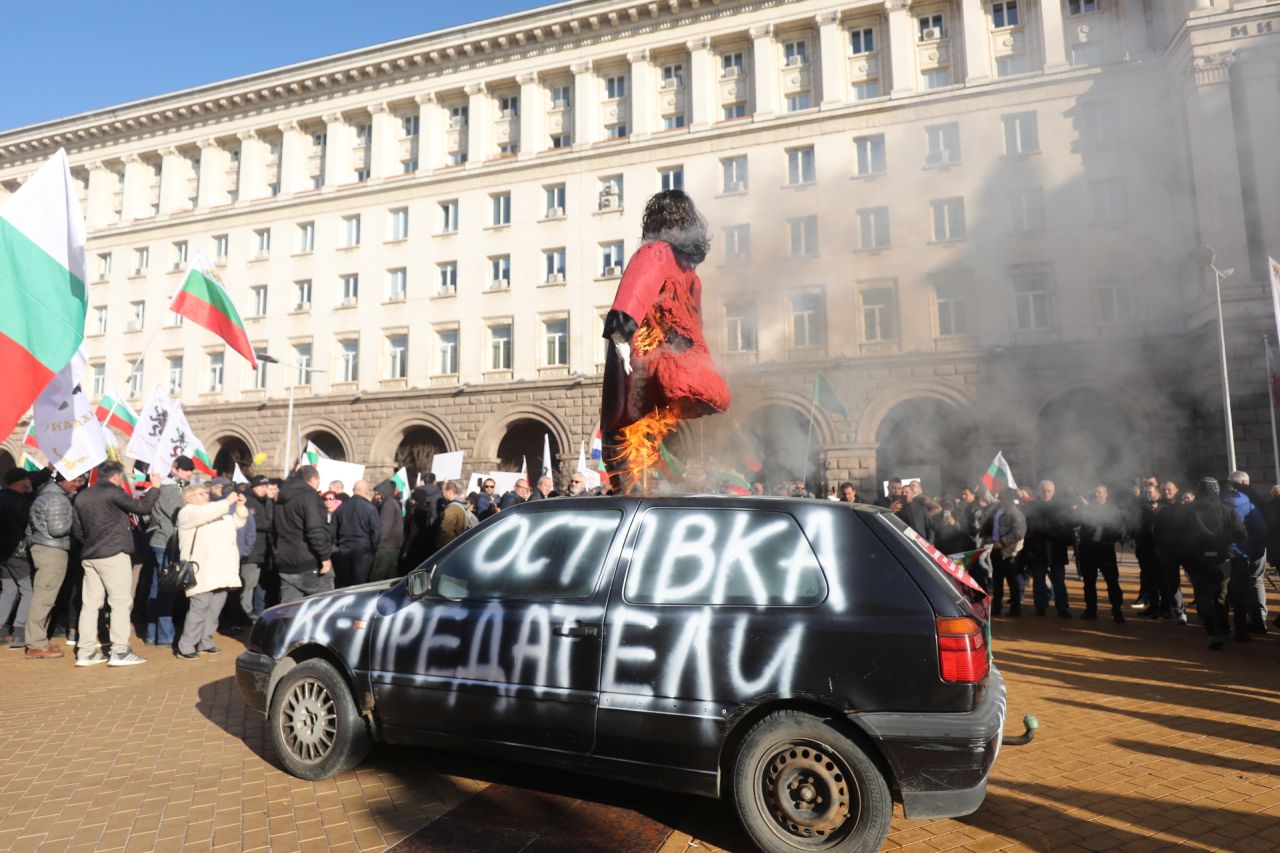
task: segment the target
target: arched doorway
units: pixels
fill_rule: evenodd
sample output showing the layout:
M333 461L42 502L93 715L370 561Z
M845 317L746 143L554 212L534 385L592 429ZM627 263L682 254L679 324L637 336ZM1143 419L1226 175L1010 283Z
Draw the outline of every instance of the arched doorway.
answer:
M821 486L820 451L822 441L819 425L806 414L790 406L774 404L762 407L753 412L742 425L742 431L749 447L761 464L760 473L770 490L794 480L804 480L809 491L818 495Z
M892 477L922 478L925 493L931 495L955 495L966 485L975 485L986 466L980 458L985 450L979 446L976 426L954 405L935 398L919 397L905 400L893 406L879 424L876 431L877 451L876 457L877 479L874 490L877 496L883 493L882 482Z
M425 475L431 471L431 464L435 454L445 452L447 445L443 438L433 429L421 425L406 429L394 455L394 465L396 470L402 467L406 469L410 488L417 484L419 475Z
M0 477L9 471L17 467L13 455L6 450L0 450Z
M340 461L347 461L347 453L341 440L333 434L324 430L317 430L303 435L301 449L305 450L307 443L312 442L326 457Z
M1078 388L1055 397L1042 408L1037 419L1036 443L1038 478L1053 479L1061 488L1071 485L1085 490L1100 481L1116 488L1127 486L1130 478L1145 473L1151 464L1149 432L1137 428L1127 406L1113 395L1094 388Z
M560 486L557 475L561 450L556 435L545 423L532 419L520 419L510 423L498 446L499 469L507 471L518 471L525 468L533 485L542 470L544 441L549 435L552 475L556 480L556 488Z
M219 474L229 478L233 473L237 465L246 477L252 476L253 460L253 454L246 442L235 436L229 436L219 440L219 448L214 458L214 470Z

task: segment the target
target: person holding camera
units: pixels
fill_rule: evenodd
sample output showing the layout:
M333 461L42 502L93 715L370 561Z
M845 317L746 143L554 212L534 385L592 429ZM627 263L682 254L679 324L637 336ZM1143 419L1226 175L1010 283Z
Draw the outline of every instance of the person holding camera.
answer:
M239 566L240 554L237 543L237 531L246 524L248 517L244 496L234 491L223 500L211 501L210 489L203 485L189 485L182 491L183 506L176 517L180 560L195 563L195 584L187 589L188 611L175 655L182 660L195 660L202 654L217 654L220 650L213 644L213 635L229 589L238 589L241 585Z

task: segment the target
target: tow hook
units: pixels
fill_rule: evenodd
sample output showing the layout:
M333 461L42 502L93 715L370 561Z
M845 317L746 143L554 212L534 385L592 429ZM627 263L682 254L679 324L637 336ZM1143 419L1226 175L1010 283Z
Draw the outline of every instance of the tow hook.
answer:
M1038 721L1036 717L1031 715L1024 715L1023 720L1025 731L1022 735L1011 737L1007 736L1003 738L1003 744L1009 746L1021 746L1031 743L1038 728Z

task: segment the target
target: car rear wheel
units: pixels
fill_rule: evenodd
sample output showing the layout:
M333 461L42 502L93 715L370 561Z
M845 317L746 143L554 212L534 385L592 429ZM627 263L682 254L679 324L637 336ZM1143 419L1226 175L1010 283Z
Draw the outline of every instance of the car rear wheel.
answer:
M324 660L312 659L300 663L283 676L273 692L269 719L274 747L285 769L295 776L312 781L327 778L355 767L368 752L371 742L367 724L357 710L346 682L333 666Z
M888 831L892 815L892 801L883 776L863 751L849 738L829 722L798 711L780 711L763 718L748 733L741 746L733 772L735 801L741 822L756 845L766 853L793 853L797 851L834 851L844 853L878 850Z

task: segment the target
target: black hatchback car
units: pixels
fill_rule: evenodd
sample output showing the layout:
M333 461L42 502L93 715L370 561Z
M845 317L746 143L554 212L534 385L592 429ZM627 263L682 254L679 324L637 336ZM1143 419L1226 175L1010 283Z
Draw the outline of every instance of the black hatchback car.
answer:
M878 849L887 831L896 797L909 817L959 816L979 807L1001 740L1006 707L1003 680L990 663L983 616L950 564L886 511L824 501L700 496L680 498L569 498L520 504L467 532L400 581L344 589L272 608L254 626L247 651L237 659L237 681L248 705L267 715L276 751L288 772L317 780L356 766L374 740L491 753L710 796L731 795L753 841L765 851Z

